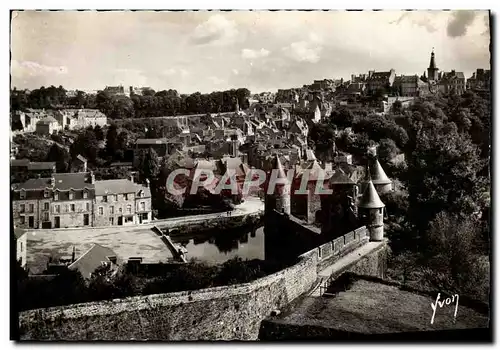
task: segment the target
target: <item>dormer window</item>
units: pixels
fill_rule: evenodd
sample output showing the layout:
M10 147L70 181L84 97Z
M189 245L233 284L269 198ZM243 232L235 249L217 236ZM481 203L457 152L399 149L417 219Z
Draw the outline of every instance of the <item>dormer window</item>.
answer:
M88 194L87 190L84 190L83 194L83 198L86 199L88 198Z
M73 191L70 191L69 194L69 200L73 200L74 199L74 195Z
M54 200L58 200L59 198L59 194L60 193L56 192L54 194Z
M25 190L21 190L20 193L20 199L24 199L26 198L26 194Z
M48 198L50 193L49 194L49 190L45 190L44 193L44 198Z

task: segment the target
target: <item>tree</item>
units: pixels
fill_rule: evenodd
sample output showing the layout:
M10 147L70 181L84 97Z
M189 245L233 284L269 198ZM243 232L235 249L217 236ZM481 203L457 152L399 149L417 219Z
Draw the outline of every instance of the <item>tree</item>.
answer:
M380 140L379 145L377 151L378 156L382 163L387 164L397 155L398 155L400 151L393 140L385 138L385 139Z
M72 158L76 158L79 154L83 156L93 163L96 161L99 149L98 142L94 132L90 130L86 130L80 134L71 146L70 150Z
M429 243L429 250L430 256L427 261L431 268L431 272L428 277L434 277L433 283L438 284L442 284L449 290L454 290L483 299L487 299L489 288L489 276L486 269L480 266L481 262L476 247L478 246L477 241L480 240L477 223L469 218L463 218L444 212L440 212L436 217L431 224L427 236ZM444 280L441 276L445 276Z
M314 143L314 147L317 154L316 155L321 159L327 159L332 158L333 154L332 153L334 148L335 140L335 130L330 125L326 124L315 124L312 128L309 134L309 139Z
M46 161L51 162L56 162L56 171L59 173L64 173L68 171L69 166L71 159L69 152L65 149L60 147L54 143L49 150L47 156Z
M93 130L95 134L97 140L99 141L103 141L104 139L104 133L100 125L96 125Z
M415 150L408 156L408 172L409 176L408 185L410 200L410 218L420 230L425 230L429 222L433 220L436 214L443 210L458 213L467 208L466 216L473 213L474 207L463 205L470 200L474 202L480 193L485 192L486 181L477 174L484 167L484 160L481 160L479 151L477 146L473 144L468 134L458 133L456 129L449 128L447 124L434 124L427 127L421 126L417 132Z
M141 181L145 181L147 178L151 181L157 178L160 170L160 166L157 154L153 148L146 149L140 150L138 157L138 165L139 173Z
M118 143L117 139L118 137L117 128L116 124L111 124L107 131L106 138L106 152L108 156L113 158L118 148Z

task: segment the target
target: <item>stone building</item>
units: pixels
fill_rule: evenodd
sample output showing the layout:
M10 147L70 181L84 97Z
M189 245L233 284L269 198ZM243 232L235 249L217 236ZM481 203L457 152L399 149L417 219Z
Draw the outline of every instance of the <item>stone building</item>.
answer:
M304 168L299 168L293 183L293 191L291 199L291 213L295 216L302 219L310 224L318 223L321 221L319 217L321 206L321 198L322 196L318 190L328 188L326 185L331 175L326 172L320 165L316 159L315 159L306 164Z
M13 218L15 227L20 228L58 228L92 226L92 207L94 195L94 189L93 176L89 176L85 173L66 173L64 174L53 174L51 178L46 178L30 179L23 183L16 186L13 192Z
M424 82L420 80L420 78L416 75L408 76L402 75L395 78L394 83L394 87L398 95L401 96L416 97L420 96L420 91L428 86Z
M445 72L441 75L441 79L439 81L439 90L446 94L453 92L459 95L463 94L466 90L466 80L463 72L456 72L454 69L450 72Z
M63 129L67 129L71 130L76 129L81 129L89 127L94 127L98 125L102 127L108 125L108 123L106 115L96 109L63 109L54 113L54 117L58 122L62 130Z
M18 228L60 228L138 224L152 221L151 194L149 184L143 186L135 183L131 180L110 180L96 181L92 173L63 173L59 174L53 174L51 178L28 179L25 183L14 185L12 206L14 226Z
M27 236L28 236L26 231L18 229L15 229L14 232L16 240L16 261L20 262L20 267L25 268L27 261Z
M146 223L152 220L151 193L149 186L149 180L145 186L135 183L131 177L130 179L120 179L96 181L95 186L95 193L94 226L113 226L130 225Z
M473 74L471 78L467 79L467 83L466 83L468 91L469 90L490 90L491 80L491 71L489 70L481 69L477 69Z
M61 130L61 126L60 125L55 118L51 116L47 116L36 123L36 133L42 135L51 135L56 131Z
M395 78L395 69L390 70L385 72L380 72L370 71L369 76L367 80L367 85L366 85L368 93L371 94L375 93L378 90L385 90L389 88L393 85Z

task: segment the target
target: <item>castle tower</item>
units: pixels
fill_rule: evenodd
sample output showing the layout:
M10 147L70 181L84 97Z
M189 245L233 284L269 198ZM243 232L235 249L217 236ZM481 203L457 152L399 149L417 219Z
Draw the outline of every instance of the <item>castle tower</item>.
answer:
M284 213L290 214L291 201L290 192L290 185L278 154L275 154L271 162L271 166L266 181L265 192L265 211L266 215L271 213L274 210ZM277 182L269 192L268 188L270 185L271 175L273 171L277 173Z
M370 179L364 191L362 196L358 202L359 217L363 225L367 227L370 234L370 241L382 241L384 236L383 212L385 207L384 203L380 199L373 183Z
M376 157L373 161L372 166L369 168L371 180L375 186L376 190L381 193L388 192L392 190L392 181L388 177Z
M434 50L433 48L431 55L429 67L428 66L427 72L428 77L427 77L429 81L437 81L438 79L438 73L439 69L436 67Z

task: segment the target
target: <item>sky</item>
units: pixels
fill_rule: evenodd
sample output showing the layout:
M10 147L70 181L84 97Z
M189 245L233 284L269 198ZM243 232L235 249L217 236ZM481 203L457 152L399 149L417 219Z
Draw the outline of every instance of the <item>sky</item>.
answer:
M148 86L156 90L175 89L180 93L209 92L244 87L255 93L302 86L316 79L349 79L352 74L366 73L370 70L387 71L392 68L399 74L423 74L429 64L430 54L434 47L438 69L445 71L455 70L464 72L467 78L478 68L490 69L490 42L488 11L294 11L169 12L139 11L104 12L94 11L25 11L13 12L11 24L11 85L19 89L35 89L41 86L62 85L67 89L96 90L109 86Z

